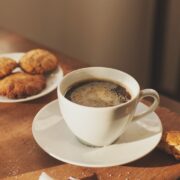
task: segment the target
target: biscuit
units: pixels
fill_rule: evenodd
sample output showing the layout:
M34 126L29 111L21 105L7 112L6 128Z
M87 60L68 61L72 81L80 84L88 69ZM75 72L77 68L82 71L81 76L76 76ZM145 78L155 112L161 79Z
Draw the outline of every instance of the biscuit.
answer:
M163 150L169 154L173 155L177 160L180 160L180 131L168 131L165 133L164 134L159 145L159 148Z
M0 78L2 78L10 74L18 65L13 59L4 57L0 57Z
M9 75L0 81L0 95L5 96L6 96L9 98L15 99L28 97L29 96L37 94L43 90L45 88L46 84L46 80L44 76L40 75L31 75L26 73L20 72Z
M20 67L26 72L32 74L44 74L52 71L56 69L58 64L58 60L57 60L56 56L49 52L49 51L41 49L36 49L28 52L20 59Z

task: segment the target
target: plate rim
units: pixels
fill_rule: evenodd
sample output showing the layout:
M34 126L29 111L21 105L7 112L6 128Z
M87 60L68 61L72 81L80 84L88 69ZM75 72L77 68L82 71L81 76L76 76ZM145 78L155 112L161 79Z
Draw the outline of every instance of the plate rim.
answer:
M0 99L0 103L11 103L26 102L34 100L42 97L48 94L53 91L57 88L57 85L54 85L54 87L48 91L43 93L43 91L35 95L30 96L25 98L16 99L12 99L5 97L8 99ZM11 56L22 56L27 52L14 52L10 53L0 53L0 57ZM64 72L61 66L58 66L57 70L57 74L60 74L57 76L61 76L62 79L64 75ZM4 97L2 96L0 96L0 97ZM60 81L59 79L58 82Z
M32 131L33 137L38 146L49 155L56 159L60 161L74 165L80 166L82 167L99 168L111 167L121 165L127 164L135 161L142 158L148 154L155 149L159 142L160 142L162 135L163 130L162 123L158 115L153 111L152 113L157 116L157 120L159 121L160 132L158 132L159 138L155 144L153 145L151 149L141 156L138 157L132 160L128 161L124 163L120 163L114 162L116 163L102 164L90 164L83 162L85 163L80 162L72 161L68 159L63 158L55 155L50 152L48 152L48 150L40 144L36 138L34 127L35 126L34 124L38 117L41 112L49 106L53 106L51 105L56 104L58 105L58 99L55 99L47 104L41 108L35 116L32 123ZM139 102L145 106L148 106L141 102ZM62 119L60 119L60 121L65 121ZM93 147L88 147L91 148Z

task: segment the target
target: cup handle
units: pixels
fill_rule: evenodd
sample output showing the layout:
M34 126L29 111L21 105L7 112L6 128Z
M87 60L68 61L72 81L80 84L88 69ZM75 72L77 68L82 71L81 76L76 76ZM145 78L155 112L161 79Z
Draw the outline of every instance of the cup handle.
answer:
M143 89L145 90L141 90L140 93L139 97L139 101L144 98L147 97L152 97L154 101L153 102L149 108L145 111L134 116L132 120L132 121L136 121L150 113L156 109L159 104L160 101L159 94L157 93L158 92L152 89Z

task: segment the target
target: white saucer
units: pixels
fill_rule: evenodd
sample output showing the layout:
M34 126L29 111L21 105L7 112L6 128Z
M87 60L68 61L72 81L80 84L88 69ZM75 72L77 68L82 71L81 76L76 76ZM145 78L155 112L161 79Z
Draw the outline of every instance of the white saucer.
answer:
M63 77L63 70L59 67L49 75L46 76L47 80L45 89L44 89L39 93L35 95L24 98L18 99L10 99L4 96L0 96L0 102L10 103L21 102L29 101L35 99L39 98L46 95L56 89L60 81ZM17 62L19 62L20 58L26 53L21 53L17 52L19 53L14 53L0 54L0 57L8 57L13 59ZM23 71L19 68L17 68L12 72L18 72Z
M161 138L162 134L162 127L161 122L157 115L153 112L146 117L139 121L130 124L126 132L112 145L100 148L89 147L80 143L67 127L60 113L57 99L44 107L40 110L34 119L32 126L33 135L36 141L43 150L53 157L57 159L71 164L89 167L107 167L111 166L120 165L131 162L140 158L144 156L154 149L159 142ZM137 110L138 112L147 109L147 106L141 103L139 103Z

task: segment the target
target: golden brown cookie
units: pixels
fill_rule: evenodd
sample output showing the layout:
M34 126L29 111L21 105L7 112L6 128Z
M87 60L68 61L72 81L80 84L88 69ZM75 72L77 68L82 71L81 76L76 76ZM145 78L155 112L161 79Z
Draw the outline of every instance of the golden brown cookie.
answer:
M163 150L169 154L171 154L178 160L180 160L180 131L167 131L167 132L163 134L163 136L159 145L159 148Z
M0 95L5 96L6 96L9 98L15 99L22 98L33 95L37 94L42 91L45 87L46 85L46 81L43 75L31 75L26 73L18 72L20 73L15 73L8 76L1 80L0 81Z
M2 78L10 74L17 66L18 65L15 60L11 59L12 58L0 57L0 78Z
M20 59L20 65L23 70L28 73L33 74L44 74L52 71L56 69L58 64L58 61L55 55L46 50L40 49L36 49L28 52Z

